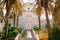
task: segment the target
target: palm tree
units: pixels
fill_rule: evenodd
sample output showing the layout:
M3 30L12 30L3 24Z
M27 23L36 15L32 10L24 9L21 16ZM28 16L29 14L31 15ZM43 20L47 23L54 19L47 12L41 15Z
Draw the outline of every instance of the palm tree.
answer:
M54 16L53 20L54 18L54 23L57 27L60 31L60 17L59 19L60 15L60 6L59 8L60 4L59 2L60 2L59 0L56 0L55 7L53 11L53 18Z
M8 26L7 28L9 16L11 6L12 6L9 1L10 0L3 0L6 5L6 13L5 17L2 15L3 16L5 20L4 19L5 24L4 22L5 25L3 26L5 26L3 30L4 30L4 36L5 38L8 34Z
M17 19L16 27L17 26L18 27L19 16L23 15L22 14L21 12L22 10L22 6L21 2L17 1L18 6L17 4L16 6L17 10L16 8L17 14L16 13Z
M15 26L16 22L16 14L14 13L16 13L14 9L16 8L12 9L14 10L13 13L13 19L14 21L13 26Z
M17 21L16 25L18 28L19 18L22 14L20 10L20 14L17 15Z
M53 23L56 27L57 25L58 30L59 28L60 30L59 25L60 27L59 23L60 25L59 19L60 21L59 15L60 17L60 9L59 11L60 7L59 8L60 2L59 4L60 1L58 0L54 0L57 1L52 3L55 3L55 6L51 5L51 4L50 2L49 9L52 13L54 23ZM57 18L57 19L56 20L56 18Z
M5 17L2 15L1 15L4 19L5 24L4 27L5 25L4 29L6 30L4 30L5 38L8 34L8 27L7 27L10 14L10 11L13 5L15 5L16 10L18 13L21 6L19 3L20 2L16 2L19 0L3 0L2 4L3 2L4 6L6 3L6 13ZM4 38L4 40L5 40L5 39Z
M35 6L37 6L36 11L37 16L38 16L39 28L41 28L40 16L41 14L41 7L40 3L41 5L40 0L37 0L37 2Z
M47 13L48 9L48 0L40 0L43 1L43 6L45 9L46 18L46 22L48 30L48 35L50 38L51 35L50 24L48 16L48 11Z

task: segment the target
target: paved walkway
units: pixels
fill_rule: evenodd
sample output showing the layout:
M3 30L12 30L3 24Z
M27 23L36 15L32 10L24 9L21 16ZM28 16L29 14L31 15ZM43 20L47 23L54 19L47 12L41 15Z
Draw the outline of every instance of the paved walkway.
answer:
M22 39L22 40L39 40L39 38L38 38L38 34L33 33L36 31L30 30L30 31L26 30L22 33L22 36L19 34L16 37L15 40L21 40ZM22 37L22 38L21 38Z

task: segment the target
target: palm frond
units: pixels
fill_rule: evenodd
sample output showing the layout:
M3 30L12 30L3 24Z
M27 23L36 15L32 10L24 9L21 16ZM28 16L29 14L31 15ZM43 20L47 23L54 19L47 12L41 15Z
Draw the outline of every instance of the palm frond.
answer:
M2 10L0 13L0 17L1 17L5 20Z
M37 2L35 6L33 7L37 6L36 11L36 15L40 15L41 13L40 14L41 10L40 0L36 0Z
M39 15L40 15L41 9L39 6L36 8L36 14Z
M22 6L20 2L18 1L20 0L16 1L15 5L17 13L16 15L22 14L19 12L21 12Z

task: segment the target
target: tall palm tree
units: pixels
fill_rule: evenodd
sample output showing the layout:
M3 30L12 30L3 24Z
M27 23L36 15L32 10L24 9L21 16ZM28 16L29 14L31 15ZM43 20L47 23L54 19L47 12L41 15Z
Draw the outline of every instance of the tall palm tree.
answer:
M17 20L16 27L18 27L19 23L19 18L22 14L20 10L20 14L17 15Z
M5 26L3 30L4 30L4 36L5 38L8 34L8 26L7 28L8 22L10 11L12 4L11 5L10 0L3 0L6 5L6 14L4 18L5 20L4 19L5 24L4 22L5 25L3 26Z
M60 1L58 0L54 0L57 2L52 2L56 4L55 5L53 8L53 4L52 6L50 2L49 9L52 13L54 23L52 23L56 26L57 26L58 29L60 29L59 27L60 25L60 21L59 23L60 19L59 17L60 15L60 6L59 8L60 2L59 4ZM57 19L56 20L56 18L57 18Z
M36 11L37 16L38 16L39 28L41 28L40 16L41 14L41 7L40 3L41 5L40 0L36 0L37 2L35 6L37 6Z
M60 0L56 0L55 7L53 11L54 23L60 31L60 17L59 19L60 15L60 2L59 4Z
M16 24L16 15L14 11L13 13L13 19L14 21L13 26L17 25Z
M5 38L8 34L8 27L7 27L10 14L10 11L12 7L12 5L15 5L16 11L19 12L20 7L19 2L16 2L19 0L3 0L3 4L6 4L6 13L5 18L2 14L1 16L6 20L4 20L5 24L4 27L5 25L4 29L6 30L4 30Z
M48 9L48 0L40 0L43 2L43 6L45 9L46 18L46 22L48 30L48 35L50 38L51 35L50 24L48 16L48 11L47 13Z
M17 14L16 13L17 18L17 22L16 25L18 28L19 16L23 15L22 14L21 12L22 10L22 6L21 2L17 1L18 6L17 4L16 6L17 10L16 8Z

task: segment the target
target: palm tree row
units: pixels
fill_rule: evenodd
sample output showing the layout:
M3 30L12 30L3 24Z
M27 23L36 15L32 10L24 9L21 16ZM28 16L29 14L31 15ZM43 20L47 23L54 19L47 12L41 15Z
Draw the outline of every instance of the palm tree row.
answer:
M48 31L48 35L51 36L50 24L48 16L48 12L46 12L50 10L51 11L54 18L54 22L55 20L54 24L58 26L59 28L60 24L59 26L60 21L59 23L60 19L60 17L59 19L60 14L59 10L60 12L60 6L59 8L60 4L59 2L60 2L59 0L56 0L55 6L54 10L52 6L50 6L50 9L48 4L50 3L48 2L52 0L47 1L49 0L36 0L37 2L35 6L36 7L37 5L36 12L36 13L38 17L39 24L39 28L41 28L40 18L41 12L42 9L40 8L44 7L45 11L46 16L45 14L46 18L46 22ZM15 14L14 12L14 26L15 24L15 20L17 16L17 25L15 26L18 26L19 15L21 15L21 10L22 6L20 2L18 1L20 0L3 0L0 4L1 5L2 3L2 6L6 5L6 13L5 17L2 13L3 13L0 9L1 12L0 11L0 16L4 19L5 25L3 26L7 27L10 14L11 9L14 8L13 11L15 8L16 12ZM7 36L8 32L5 31L8 31L8 29L5 29L7 30L3 30L7 33L5 33ZM1 7L1 9L2 9L2 8ZM56 20L56 18L57 18L57 19ZM58 23L57 24L57 22L58 22Z
M43 6L45 10L46 22L47 27L48 31L48 35L50 38L51 35L50 24L48 16L48 12L46 11L50 11L48 9L48 2L51 0L37 0L37 2L38 6L36 11L37 11L39 22L39 28L40 26L40 19L41 9Z
M6 16L2 15L2 12L0 16L4 19L4 33L5 37L4 35L5 38L8 34L8 25L7 27L10 15L10 12L13 7L13 4L16 10L16 15L15 13L14 16L15 17L15 15L19 16L17 15L22 14L18 12L21 12L21 8L22 6L20 2L18 1L20 0L3 0L0 5L3 5L3 8L5 4L6 6L6 15L4 15ZM15 18L13 19L15 20Z

